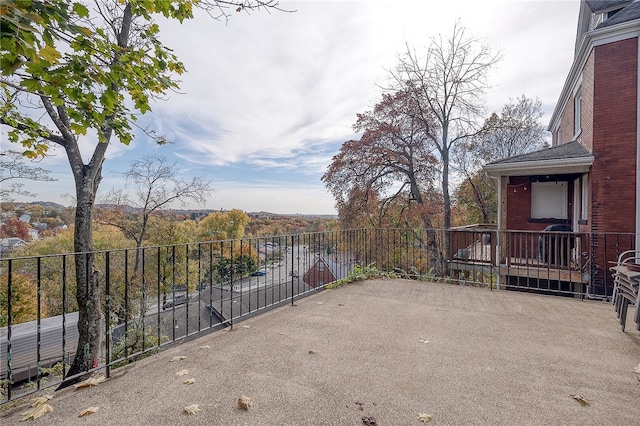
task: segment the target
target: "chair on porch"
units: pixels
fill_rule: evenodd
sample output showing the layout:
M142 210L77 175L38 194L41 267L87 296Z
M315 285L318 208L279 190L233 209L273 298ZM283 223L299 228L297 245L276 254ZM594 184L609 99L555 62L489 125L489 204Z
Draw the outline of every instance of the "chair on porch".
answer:
M612 296L612 301L623 331L625 330L627 313L629 305L633 305L635 309L633 318L636 325L636 329L640 331L640 295L639 291L640 277L640 265L636 262L640 261L640 250L629 250L620 254L618 258L617 264L609 269L613 272L614 280L614 288Z

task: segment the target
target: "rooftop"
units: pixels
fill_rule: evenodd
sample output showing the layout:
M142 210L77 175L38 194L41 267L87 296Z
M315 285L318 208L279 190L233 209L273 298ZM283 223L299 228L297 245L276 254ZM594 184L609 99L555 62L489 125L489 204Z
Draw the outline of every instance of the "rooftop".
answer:
M640 376L633 371L640 362L640 333L631 325L622 333L610 303L408 280L374 280L352 283L337 289L324 291L235 324L232 331L219 331L181 344L113 372L111 379L93 388L59 390L49 403L54 410L36 421L40 425L110 424L125 425L203 424L226 425L362 425L364 420L374 419L377 425L417 425L419 412L431 415L435 424L635 424L640 416ZM27 405L0 414L2 425L17 424ZM253 405L247 412L237 409L237 398L242 395L253 398ZM95 414L78 420L78 412L91 407L100 407ZM192 416L183 414L184 407L196 403L201 410ZM591 405L583 406L573 396L580 396ZM175 356L187 356L179 362L169 362ZM184 368L189 372L182 377L175 374ZM193 377L195 384L182 384Z

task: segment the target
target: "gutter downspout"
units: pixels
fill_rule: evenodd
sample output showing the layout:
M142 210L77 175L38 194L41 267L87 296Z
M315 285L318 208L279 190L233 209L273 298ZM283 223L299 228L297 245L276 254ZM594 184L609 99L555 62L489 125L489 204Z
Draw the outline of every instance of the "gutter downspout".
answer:
M501 237L502 223L501 211L502 201L502 187L501 183L500 176L495 176L485 171L486 176L495 181L497 185L497 196L498 214L497 219L496 242L496 265L494 265L498 268L497 281L497 290L501 290L501 276L499 272L500 264L501 242L500 235Z

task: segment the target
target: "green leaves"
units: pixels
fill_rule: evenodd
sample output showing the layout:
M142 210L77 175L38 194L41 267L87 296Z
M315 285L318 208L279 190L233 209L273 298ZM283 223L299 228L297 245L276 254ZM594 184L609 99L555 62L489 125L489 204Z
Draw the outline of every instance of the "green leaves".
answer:
M193 17L193 7L198 1L186 0L131 0L132 17L137 23L132 30L131 38L138 41L134 44L119 44L109 23L91 15L89 8L79 1L61 0L54 2L14 1L0 0L0 9L3 13L0 70L7 78L0 83L0 87L13 89L3 96L0 117L5 124L15 129L9 134L12 141L22 143L28 150L28 156L38 156L45 152L43 138L55 143L77 143L68 135L86 135L89 129L94 129L103 143L111 133L122 143L129 144L134 136L131 123L137 115L151 111L151 99L178 87L175 76L184 72L184 65L156 38L161 28L150 19L155 12L180 21ZM41 113L31 116L15 107L20 103L44 103L50 104L53 109L47 110L56 126L50 130L38 123ZM121 15L126 7L113 9ZM57 114L64 114L66 121L60 119ZM23 91L14 92L17 87Z
M89 11L87 7L80 3L74 3L72 7L73 12L74 12L81 18L88 18L89 16Z

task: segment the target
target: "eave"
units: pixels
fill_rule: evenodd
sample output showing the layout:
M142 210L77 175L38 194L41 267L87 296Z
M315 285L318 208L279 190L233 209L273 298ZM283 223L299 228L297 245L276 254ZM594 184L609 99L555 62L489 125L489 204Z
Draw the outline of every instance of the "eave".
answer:
M625 22L614 26L596 29L586 33L583 38L578 52L575 57L553 113L550 120L547 130L553 132L557 128L563 111L575 88L576 82L578 81L585 64L591 51L597 46L640 36L640 20L632 20L634 21Z
M588 172L594 161L594 156L572 158L557 160L548 160L526 161L491 164L484 166L485 173L490 177L497 178L504 176L525 176L544 175L584 173Z

